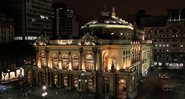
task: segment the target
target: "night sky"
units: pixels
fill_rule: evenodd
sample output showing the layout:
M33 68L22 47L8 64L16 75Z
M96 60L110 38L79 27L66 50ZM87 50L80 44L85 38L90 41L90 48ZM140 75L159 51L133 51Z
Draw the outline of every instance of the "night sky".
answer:
M121 17L126 15L135 13L139 10L141 9L145 9L147 14L158 15L165 15L167 12L167 8L185 8L185 0L53 0L53 2L62 2L66 4L68 8L71 8L75 10L77 15L92 19L95 18L101 14L99 12L103 11L105 7L104 8L105 2L107 6L107 10L111 11L111 8L114 4L116 7L117 15Z

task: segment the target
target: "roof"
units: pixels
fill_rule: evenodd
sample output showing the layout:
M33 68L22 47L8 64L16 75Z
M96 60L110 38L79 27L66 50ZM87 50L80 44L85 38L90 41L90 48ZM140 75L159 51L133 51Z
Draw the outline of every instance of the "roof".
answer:
M113 28L124 28L133 29L133 27L131 23L129 23L126 21L114 16L111 16L109 12L102 12L102 15L98 18L85 24L86 25L82 26L82 28L95 27L93 28L97 27L101 27L110 28L108 27Z

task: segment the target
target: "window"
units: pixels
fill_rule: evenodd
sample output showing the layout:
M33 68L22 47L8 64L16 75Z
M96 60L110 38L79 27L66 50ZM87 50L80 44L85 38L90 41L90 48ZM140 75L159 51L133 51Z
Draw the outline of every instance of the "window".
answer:
M67 87L68 85L68 77L66 75L64 78L64 86Z
M88 90L91 91L93 90L93 83L92 79L89 79L88 82Z
M60 67L58 65L59 61L58 57L59 57L56 53L52 55L52 65L54 69L58 69Z
M177 39L172 39L172 42L177 42Z
M78 70L79 68L79 56L77 54L73 54L75 55L72 55L72 66L73 70Z
M156 35L158 31L156 30L154 30L154 32Z
M119 82L119 92L124 93L122 92L126 92L126 83L124 79L120 79Z
M177 33L177 29L172 29L172 33Z
M62 55L62 69L66 70L67 69L68 69L69 60L69 56L67 54L63 54L65 55Z
M85 67L86 71L90 71L93 70L94 64L94 59L92 55L91 54L87 54L85 57Z
M47 66L46 55L45 51L42 51L40 55L41 59L41 67L46 67Z
M177 47L177 44L172 44L172 47Z

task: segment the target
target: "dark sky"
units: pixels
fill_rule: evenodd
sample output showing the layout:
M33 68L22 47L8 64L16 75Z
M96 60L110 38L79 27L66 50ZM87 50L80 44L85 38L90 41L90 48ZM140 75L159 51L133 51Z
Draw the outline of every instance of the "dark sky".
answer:
M166 9L169 8L185 8L185 0L53 0L53 2L62 2L66 4L68 8L71 8L75 10L77 15L84 16L82 17L89 18L94 18L100 15L100 12L103 11L105 3L107 6L107 10L109 10L110 11L112 6L115 5L117 13L117 15L121 17L122 16L124 15L136 13L139 9L145 9L147 14L158 15L165 15L167 11Z

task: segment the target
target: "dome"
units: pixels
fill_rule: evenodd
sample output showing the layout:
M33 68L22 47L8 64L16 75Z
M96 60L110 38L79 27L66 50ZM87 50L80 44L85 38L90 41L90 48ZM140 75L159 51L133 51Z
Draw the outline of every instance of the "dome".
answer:
M82 30L84 28L124 28L133 30L133 27L131 23L128 23L128 22L117 17L113 16L110 15L110 12L102 12L102 15L98 18L85 24L86 25L82 26Z

